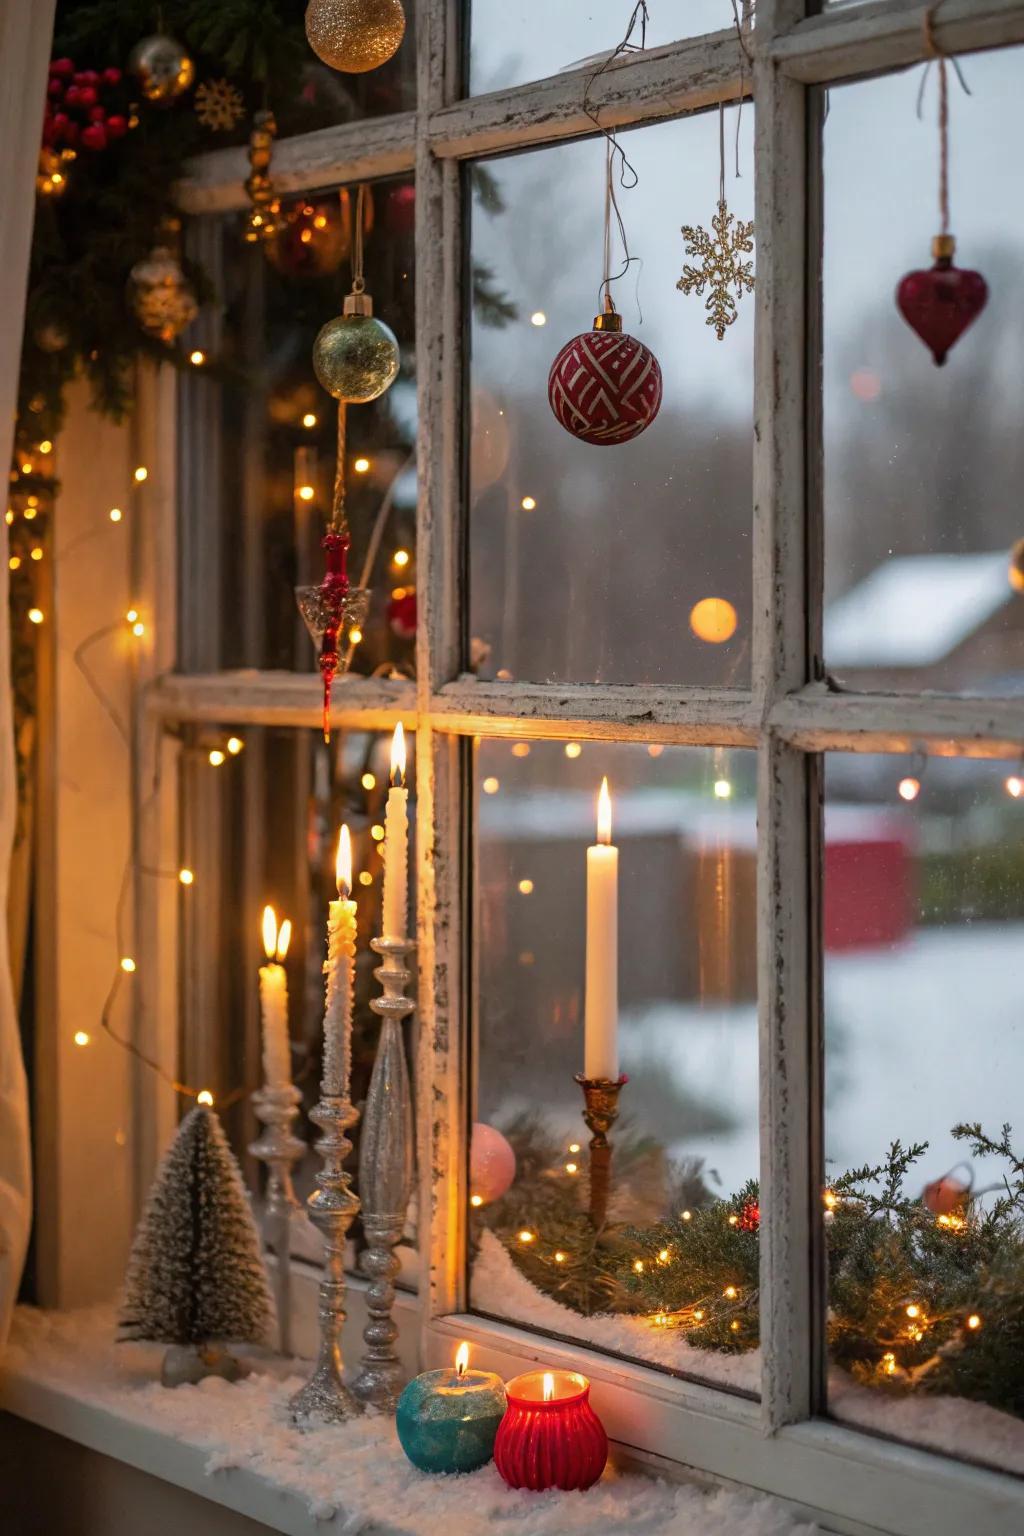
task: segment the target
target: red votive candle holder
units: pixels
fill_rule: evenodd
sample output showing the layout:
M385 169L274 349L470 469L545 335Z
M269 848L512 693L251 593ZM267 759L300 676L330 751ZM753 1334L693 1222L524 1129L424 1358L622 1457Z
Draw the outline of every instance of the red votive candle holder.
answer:
M565 1490L587 1489L599 1479L607 1461L608 1441L603 1425L589 1402L590 1382L579 1373L559 1370L525 1372L505 1384L508 1406L497 1433L494 1449L494 1462L508 1486L539 1491L554 1488Z

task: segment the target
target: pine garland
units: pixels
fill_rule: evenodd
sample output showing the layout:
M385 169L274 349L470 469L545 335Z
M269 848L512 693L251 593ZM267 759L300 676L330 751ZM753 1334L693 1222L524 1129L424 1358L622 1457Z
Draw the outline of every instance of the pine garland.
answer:
M883 1163L850 1170L824 1192L828 1279L828 1345L830 1359L862 1383L889 1391L939 1393L973 1399L1024 1416L1024 1160L1012 1146L1010 1125L993 1138L976 1123L954 1126L953 1137L969 1144L972 1155L1000 1158L1006 1167L1002 1193L989 1208L967 1192L952 1211L936 1214L906 1188L928 1144L892 1144ZM613 1222L596 1234L584 1212L585 1168L571 1181L558 1169L559 1147L535 1119L509 1127L520 1171L514 1190L478 1217L503 1240L516 1265L538 1289L585 1315L603 1311L645 1316L653 1327L677 1330L694 1347L741 1353L759 1343L760 1217L758 1185L752 1181L727 1199L713 1199L700 1179L671 1204L671 1213L647 1227ZM616 1177L627 1180L635 1146L616 1144Z

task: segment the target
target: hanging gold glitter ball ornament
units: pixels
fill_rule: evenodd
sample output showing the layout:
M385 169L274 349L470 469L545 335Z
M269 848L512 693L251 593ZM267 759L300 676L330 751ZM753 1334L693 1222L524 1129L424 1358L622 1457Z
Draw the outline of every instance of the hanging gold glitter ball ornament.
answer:
M350 404L365 404L379 397L390 387L399 372L399 354L397 341L391 330L372 314L372 298L364 292L352 292L344 298L343 314L327 322L319 332L313 347L313 366L321 386L338 401Z
M135 77L144 96L151 102L167 104L181 96L193 83L195 72L193 61L181 44L166 35L158 34L142 39L131 52L128 62L128 72Z
M198 303L173 251L167 246L161 245L154 248L148 256L134 265L129 276L129 294L135 315L144 331L169 346L198 315Z
M342 73L362 73L378 68L394 56L404 37L406 19L400 0L309 0L305 15L306 36L312 49L323 62Z

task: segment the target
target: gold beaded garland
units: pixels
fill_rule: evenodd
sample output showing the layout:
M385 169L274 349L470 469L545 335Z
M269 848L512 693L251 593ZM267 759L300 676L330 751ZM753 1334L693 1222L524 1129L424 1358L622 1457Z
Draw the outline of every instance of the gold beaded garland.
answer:
M323 62L340 72L363 73L380 67L397 52L405 32L406 20L400 0L309 0L305 16L306 35L312 49Z

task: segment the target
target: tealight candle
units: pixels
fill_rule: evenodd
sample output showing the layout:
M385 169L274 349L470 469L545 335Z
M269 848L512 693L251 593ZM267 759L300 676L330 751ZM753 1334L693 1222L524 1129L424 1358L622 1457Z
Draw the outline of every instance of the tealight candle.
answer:
M399 1440L409 1460L421 1470L434 1473L457 1473L473 1471L492 1459L496 1434L506 1409L505 1389L500 1377L493 1373L468 1369L469 1346L464 1342L456 1353L455 1367L425 1372L406 1385L397 1404L396 1425Z
M605 1430L589 1402L590 1382L579 1373L559 1370L526 1372L506 1383L508 1408L495 1440L494 1457L498 1471L509 1486L540 1491L551 1488L567 1490L586 1489L599 1479L607 1461L608 1442Z

